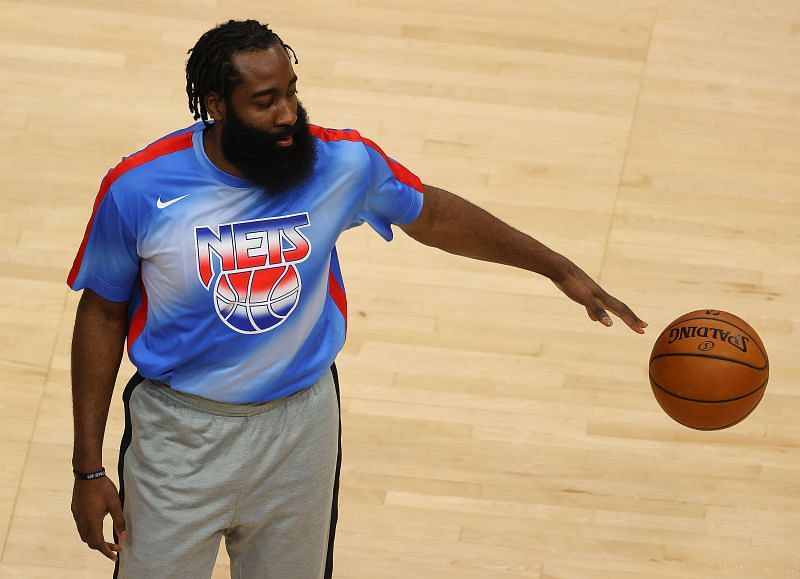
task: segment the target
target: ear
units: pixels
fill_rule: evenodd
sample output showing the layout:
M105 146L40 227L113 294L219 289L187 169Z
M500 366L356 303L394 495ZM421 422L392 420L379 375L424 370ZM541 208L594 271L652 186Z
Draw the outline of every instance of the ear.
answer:
M210 117L216 122L224 122L226 109L225 108L225 101L221 96L214 92L210 92L205 99L205 105Z

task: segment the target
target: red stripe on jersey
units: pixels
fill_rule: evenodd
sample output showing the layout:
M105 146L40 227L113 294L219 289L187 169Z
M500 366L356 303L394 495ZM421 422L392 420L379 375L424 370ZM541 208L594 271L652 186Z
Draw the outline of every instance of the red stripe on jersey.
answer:
M331 270L329 273L329 292L335 304L343 315L345 322L345 327L347 327L347 301L345 292Z
M144 149L124 159L106 175L102 182L94 203L93 210L85 231L83 239L67 279L67 283L72 286L80 268L97 211L110 186L122 175L128 171L164 155L186 149L192 146L193 131L188 131L171 137L167 137L153 143Z
M147 292L140 274L139 279L142 294L141 301L133 314L128 330L127 341L127 348L129 352L133 345L141 334L145 326L147 318L148 304Z
M386 161L396 178L401 182L421 192L423 191L423 186L421 180L414 174L405 167L385 154L381 148L374 142L361 136L356 130L349 130L327 129L314 125L309 125L309 131L311 135L325 141L336 141L345 140L355 142L361 142L377 151Z

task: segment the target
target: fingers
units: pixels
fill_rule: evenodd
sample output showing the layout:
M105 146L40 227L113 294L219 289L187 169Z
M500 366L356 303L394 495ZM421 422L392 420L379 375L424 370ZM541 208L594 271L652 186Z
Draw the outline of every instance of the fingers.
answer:
M81 540L87 544L91 549L99 551L110 560L116 561L121 548L120 544L105 541L103 534L103 522L106 514L110 514L113 522L114 533L119 539L119 543L124 542L126 527L121 502L116 487L108 478L103 477L89 482L76 480L73 490L73 498L71 508Z
M595 316L601 323L607 327L611 327L613 325L613 321L605 310L599 307L595 312Z
M610 327L613 323L613 322L603 307L599 305L594 306L586 306L587 313L592 321L597 321L601 322L604 326Z
M635 315L629 307L621 303L615 312L630 328L640 334L644 334L644 328L646 328L648 324Z
M102 532L102 528L94 529L89 533L89 540L86 541L89 548L97 550L112 561L116 561L117 557L117 553L121 549L119 545L112 543L105 542Z
M610 311L619 317L633 330L641 335L648 324L637 317L627 305L607 293L594 281L579 268L574 268L565 277L554 281L555 285L572 300L584 306L590 319L601 323L607 327L613 326L613 321L607 312Z
M624 321L632 330L640 334L644 334L644 329L648 324L642 320L625 304L619 300L609 295L606 295L605 306ZM605 315L609 323L612 320ZM612 324L603 322L607 326ZM603 321L603 317L598 318Z

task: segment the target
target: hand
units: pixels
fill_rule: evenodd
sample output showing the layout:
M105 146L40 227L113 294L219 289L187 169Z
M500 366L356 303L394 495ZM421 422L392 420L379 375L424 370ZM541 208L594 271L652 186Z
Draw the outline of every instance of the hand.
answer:
M636 316L629 307L619 300L606 292L582 270L573 263L565 259L559 273L552 278L553 283L569 298L585 307L590 319L601 322L609 328L613 323L606 310L610 310L624 321L631 329L640 334L644 334L644 329L648 324Z
M120 545L106 542L103 536L103 521L107 513L111 515L115 532L120 539L120 544L125 542L125 523L120 499L116 486L107 476L91 480L75 480L71 508L81 539L91 548L99 551L109 559L116 561L118 553L121 549Z

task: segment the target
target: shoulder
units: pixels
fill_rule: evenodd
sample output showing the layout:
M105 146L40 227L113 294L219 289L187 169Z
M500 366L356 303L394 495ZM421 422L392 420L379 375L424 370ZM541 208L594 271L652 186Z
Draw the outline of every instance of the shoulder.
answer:
M315 125L309 125L309 132L320 142L328 144L337 144L364 149L369 149L384 154L379 146L371 140L363 136L356 129L340 129L326 128Z
M357 130L351 129L337 129L325 128L314 125L309 125L309 132L327 149L335 150L340 152L351 151L356 151L360 153L364 161L369 162L379 159L381 159L390 164L392 160L374 141L361 135Z
M421 180L404 166L388 155L373 141L362 136L358 131L350 129L328 129L309 124L310 133L321 141L329 143L336 142L343 142L352 143L366 153L365 158L371 167L380 169L392 175L401 182L421 192L423 187Z
M308 124L309 130L312 136L323 142L337 142L342 141L355 142L359 142L362 138L359 132L353 129L343 129L327 128L316 125Z
M95 201L95 207L99 206L105 198L109 198L125 221L130 224L138 223L150 213L156 196L164 192L158 184L165 182L162 177L182 164L175 162L175 155L187 151L192 152L192 137L197 128L196 124L161 137L141 150L123 158L115 167L110 169L103 179ZM166 180L168 184L176 180Z
M192 138L198 128L196 124L189 126L159 138L142 149L123 158L116 166L109 170L103 181L102 187L118 190L124 189L125 185L133 183L141 179L146 179L149 171L164 166L164 161L171 161L170 157L184 151L191 150L193 145Z

